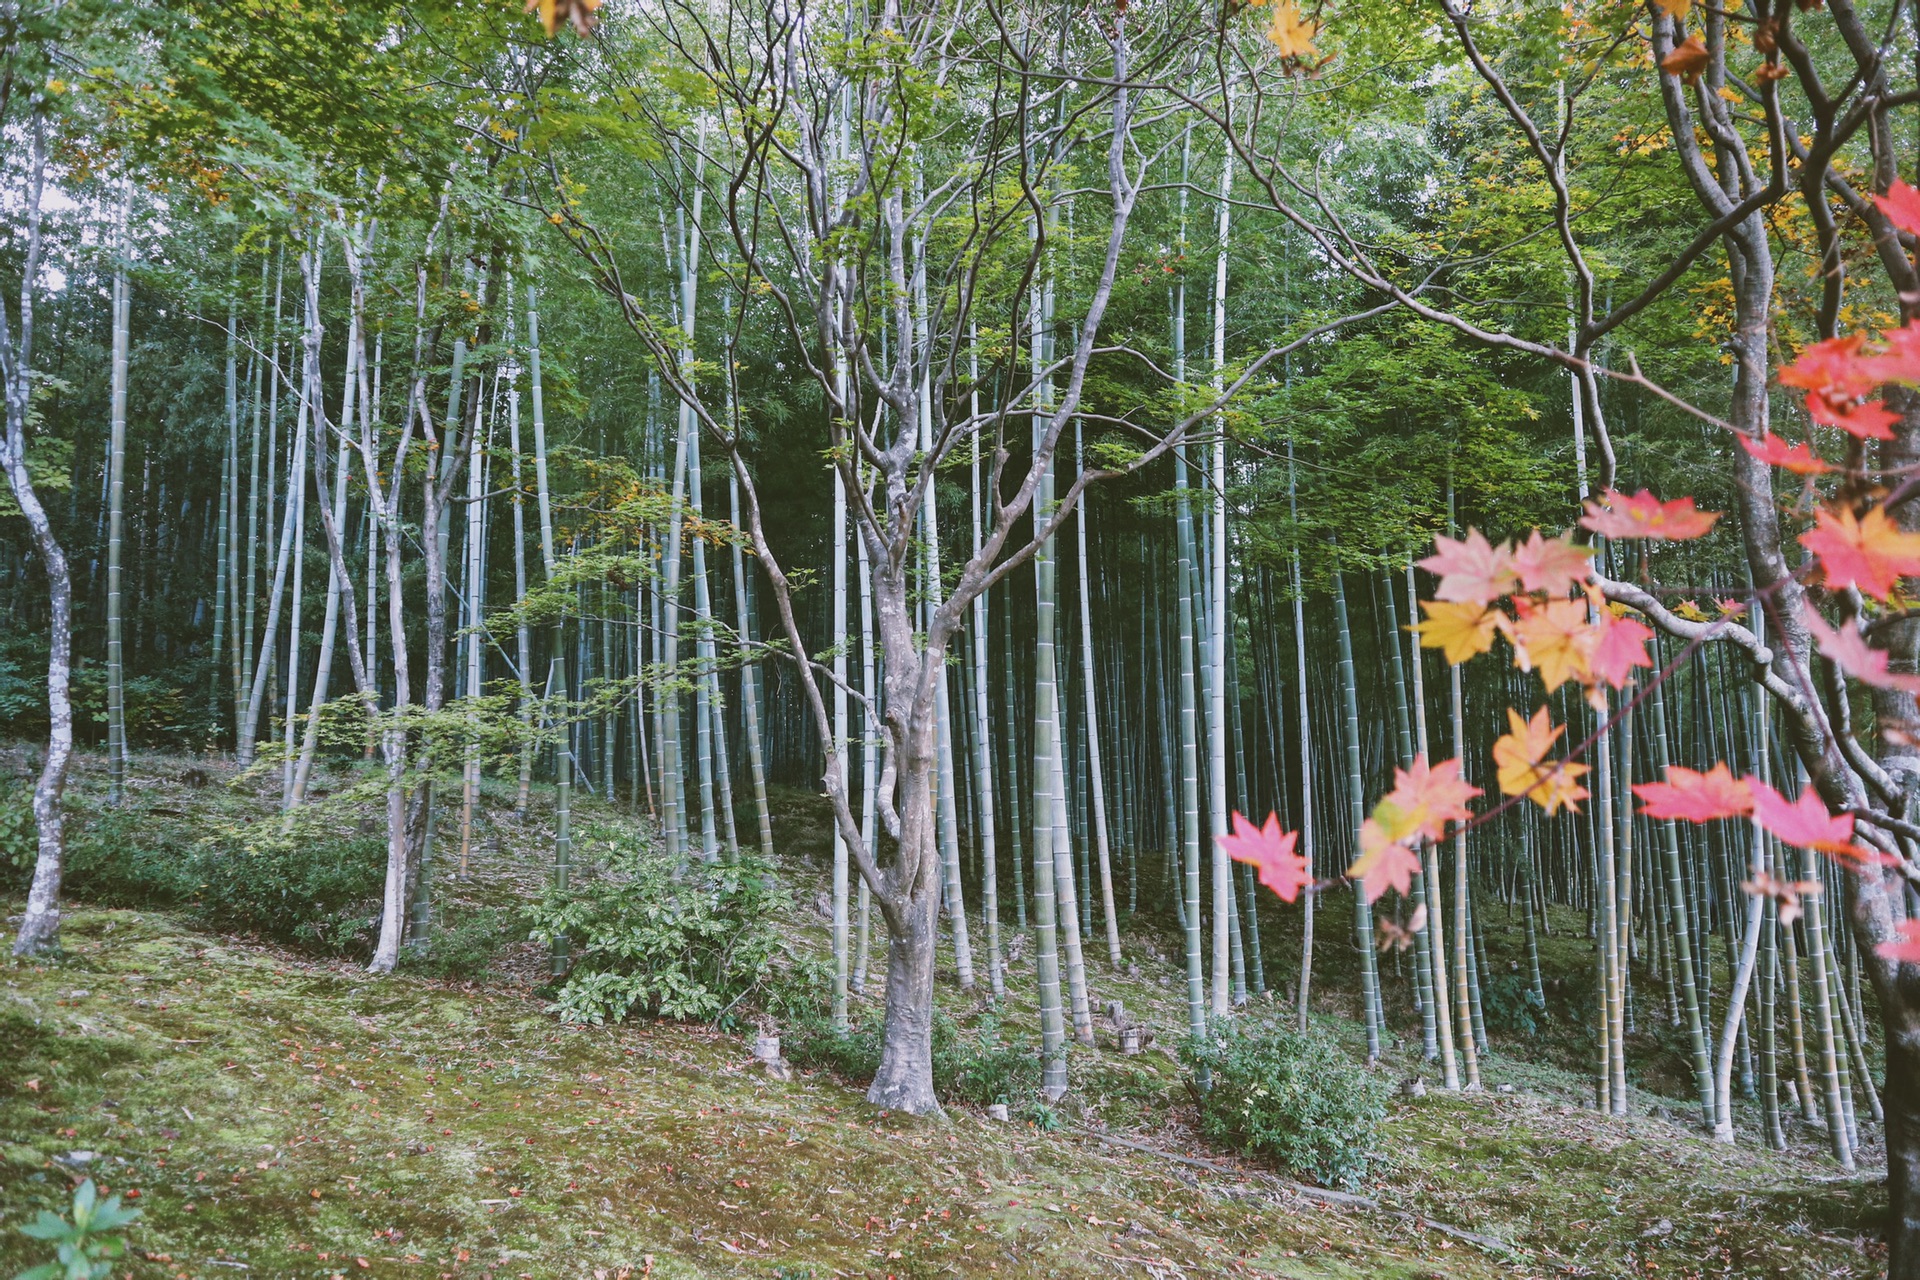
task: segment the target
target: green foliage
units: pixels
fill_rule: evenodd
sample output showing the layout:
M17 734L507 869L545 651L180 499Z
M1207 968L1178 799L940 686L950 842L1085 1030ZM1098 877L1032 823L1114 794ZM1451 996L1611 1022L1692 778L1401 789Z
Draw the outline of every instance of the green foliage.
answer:
M122 1208L118 1195L99 1201L93 1180L87 1179L75 1192L70 1219L42 1209L34 1221L18 1229L21 1233L56 1247L56 1258L17 1274L14 1280L106 1280L112 1273L112 1260L124 1254L125 1242L123 1236L108 1234L130 1225L140 1217L140 1210Z
M37 831L29 794L23 786L17 794L0 797L0 868L9 868L15 871L30 871L37 859Z
M1006 1038L998 1021L990 1016L963 1030L950 1016L936 1010L932 1030L932 1073L935 1092L943 1101L983 1107L997 1102L1011 1104L1036 1092L1042 1079L1038 1044L1029 1037ZM836 1032L823 1012L816 1008L783 1024L782 1054L799 1066L825 1069L850 1080L869 1081L878 1070L882 1046L882 1019L877 1012L855 1023L845 1033Z
M287 833L275 821L191 838L181 828L135 809L102 808L72 815L66 874L67 889L77 897L111 905L185 907L212 928L253 933L332 956L364 951L384 876L385 846L381 836L336 832L337 816L318 806L303 810Z
M694 866L676 879L670 861L631 845L614 853L603 877L567 891L551 890L527 911L533 940L549 945L564 935L575 964L558 990L553 1008L565 1021L604 1024L634 1015L725 1023L770 974L781 944L768 919L786 902L766 863L746 857L735 863Z
M933 1076L936 1093L944 1099L983 1107L995 1103L1011 1103L1038 1090L1041 1079L1041 1062L1038 1044L1029 1037L1005 1038L997 1020L985 1017L969 1031L963 1031L947 1016L936 1013L933 1049Z
M1523 975L1508 973L1494 976L1482 984L1482 1014L1489 1031L1525 1038L1537 1035L1547 1017L1547 1009L1534 992L1529 981Z
M1203 1136L1243 1154L1270 1159L1284 1169L1324 1184L1355 1185L1366 1177L1374 1161L1389 1092L1387 1083L1354 1063L1339 1046L1325 1036L1278 1027L1244 1028L1228 1023L1209 1039L1188 1041L1181 1055L1192 1069L1207 1068L1212 1086L1199 1096Z
M442 979L469 979L485 974L505 945L526 936L518 913L501 908L457 909L438 909L425 949L404 951L399 962L402 970Z

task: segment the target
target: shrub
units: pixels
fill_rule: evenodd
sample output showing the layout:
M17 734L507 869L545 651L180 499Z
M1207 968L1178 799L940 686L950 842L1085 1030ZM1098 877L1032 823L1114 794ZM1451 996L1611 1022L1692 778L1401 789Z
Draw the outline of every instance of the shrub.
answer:
M1209 1040L1188 1041L1181 1054L1191 1068L1207 1068L1212 1086L1200 1096L1201 1129L1205 1137L1243 1154L1265 1158L1290 1171L1323 1184L1353 1185L1365 1179L1372 1162L1389 1092L1387 1083L1355 1064L1336 1044L1321 1035L1277 1027L1245 1029L1230 1024Z
M1000 1101L1010 1104L1037 1091L1041 1077L1040 1049L1030 1038L1004 1038L997 1020L986 1017L971 1029L962 1029L950 1016L936 1010L932 1028L932 1075L935 1092L944 1102L986 1106ZM883 1019L877 1012L853 1024L846 1032L837 1032L823 1012L817 1009L788 1020L783 1026L782 1054L799 1066L825 1069L854 1082L870 1081L877 1072L881 1056Z
M20 795L0 798L0 867L30 872L36 862L38 849L37 830L31 804L30 788L22 785Z
M473 978L486 972L504 947L526 936L517 912L499 908L462 909L450 907L437 911L425 950L404 950L399 963L403 970L438 978L455 979Z
M1489 1031L1519 1038L1531 1038L1538 1034L1547 1015L1546 1006L1535 993L1528 979L1524 975L1508 973L1492 977L1482 985L1482 1015Z
M1028 1037L1004 1038L997 1020L985 1018L971 1031L963 1031L945 1015L935 1014L932 1069L936 1094L945 1099L984 1107L997 1102L1011 1103L1038 1090L1041 1078L1041 1063L1038 1045Z
M635 1014L725 1024L738 1021L738 1007L767 978L781 944L768 919L785 900L765 862L745 858L730 864L695 865L676 880L668 860L630 847L613 851L603 877L567 891L550 889L528 912L533 940L550 946L564 935L573 963L552 1008L568 1021L602 1024Z
M338 816L318 807L302 811L291 831L283 833L274 819L191 839L184 826L132 808L79 810L71 824L65 883L76 898L109 905L184 907L211 927L255 934L335 956L365 950L384 876L386 849L381 835L337 834Z

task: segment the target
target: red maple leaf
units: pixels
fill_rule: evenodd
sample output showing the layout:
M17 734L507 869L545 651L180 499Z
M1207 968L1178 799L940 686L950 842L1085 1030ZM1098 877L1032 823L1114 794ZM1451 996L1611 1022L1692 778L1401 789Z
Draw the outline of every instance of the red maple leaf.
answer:
M1544 592L1553 596L1563 595L1574 585L1586 581L1590 574L1589 558L1593 555L1593 548L1574 545L1567 533L1552 539L1545 539L1536 528L1527 541L1514 549L1511 566L1527 591Z
M1605 611L1600 620L1601 634L1588 660L1590 671L1616 689L1624 687L1632 679L1632 667L1653 665L1645 646L1655 632L1633 618L1619 617Z
M1860 630L1857 619L1848 619L1838 628L1831 627L1809 602L1804 611L1805 621L1821 652L1845 674L1870 685L1920 694L1920 676L1893 674L1889 669L1890 653L1871 647Z
M1763 828L1786 844L1856 859L1865 859L1871 856L1853 844L1854 818L1850 815L1833 816L1811 784L1804 789L1796 801L1789 803L1782 794L1758 779L1748 778L1748 784L1752 794L1754 818Z
M1642 538L1684 540L1701 537L1711 530L1721 513L1698 511L1691 496L1663 502L1645 488L1631 496L1613 490L1604 491L1598 500L1585 503L1586 515L1579 521L1583 527L1611 538Z
M1834 470L1833 466L1816 456L1809 444L1792 444L1770 432L1758 443L1749 436L1738 436L1741 445L1752 456L1769 465L1781 467L1798 474L1809 475L1825 473Z
M1901 328L1884 332L1880 352L1861 361L1871 376L1881 381L1920 384L1920 320L1914 320Z
M1754 800L1748 780L1734 778L1724 763L1717 763L1705 773L1674 765L1667 766L1666 781L1635 784L1631 790L1642 800L1641 813L1650 818L1683 820L1700 823L1722 818L1742 816L1752 811Z
M1805 389L1808 410L1815 422L1838 428L1863 439L1892 439L1890 425L1900 419L1879 401L1864 400L1883 380L1876 376L1872 358L1862 354L1867 335L1863 333L1820 341L1804 349L1797 360L1778 374L1781 385Z
M1920 191L1896 177L1886 195L1876 195L1872 198L1880 210L1895 226L1911 234L1920 235Z
M1509 543L1493 545L1476 529L1469 529L1466 539L1458 540L1440 534L1435 541L1436 553L1417 562L1419 566L1439 576L1441 580L1435 594L1442 601L1486 604L1512 590L1515 583L1512 551Z
M1299 833L1281 831L1276 815L1270 814L1264 825L1257 828L1238 811L1232 814L1233 833L1216 837L1232 860L1249 863L1257 869L1260 883L1274 891L1284 902L1295 902L1301 887L1310 883L1311 877L1305 857L1294 852Z
M1819 558L1827 585L1838 590L1852 584L1873 598L1887 600L1899 578L1920 572L1920 534L1907 533L1895 527L1880 507L1873 507L1859 520L1845 507L1836 512L1823 510L1816 513L1817 528L1800 535L1799 541Z
M1883 958L1900 963L1920 964L1920 920L1898 921L1897 928L1900 935L1896 941L1881 943L1875 946L1875 953Z

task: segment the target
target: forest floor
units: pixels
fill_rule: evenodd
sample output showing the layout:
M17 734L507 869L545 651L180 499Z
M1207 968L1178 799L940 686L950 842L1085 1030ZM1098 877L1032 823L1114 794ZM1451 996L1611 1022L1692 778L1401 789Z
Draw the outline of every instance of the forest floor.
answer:
M1395 1096L1383 1160L1360 1198L1330 1196L1200 1145L1178 1063L1159 1049L1127 1059L1107 1048L1075 1051L1075 1089L1050 1130L954 1107L944 1122L877 1112L854 1085L820 1071L777 1082L752 1065L746 1040L701 1027L641 1022L609 1027L562 1026L545 1010L537 955L525 944L505 950L478 981L366 975L359 965L202 930L176 912L84 905L67 916L61 958L9 967L0 1012L0 1225L16 1226L90 1175L145 1211L120 1272L134 1276L684 1277L1146 1276L1150 1277L1871 1276L1885 1269L1874 1226L1884 1203L1878 1170L1841 1176L1805 1132L1787 1153L1711 1143L1673 1117L1681 1102L1637 1093L1635 1116L1607 1120L1581 1104L1588 1082L1561 1066L1525 1061L1496 1043L1479 1095ZM443 880L448 917L511 902L539 882L539 823L508 824L494 808L467 881ZM1181 1019L1163 948L1143 936L1116 975L1090 959L1097 999L1117 998L1170 1042ZM192 821L196 805L235 805L232 788L168 786L172 764L159 763L131 801L162 821ZM817 818L790 796L775 831L780 848L809 848ZM1010 972L1009 1024L1031 1015L1031 962ZM824 923L806 902L784 926L806 946L824 941ZM0 1276L38 1258L11 1229L0 1240ZM781 856L782 869L803 890L819 872L807 856ZM1408 1077L1421 1065L1396 1047L1379 1069ZM963 1015L976 1000L949 988L941 999ZM1333 997L1322 1022L1348 1037ZM614 831L621 819L604 810L587 827ZM1571 965L1582 949L1560 937Z

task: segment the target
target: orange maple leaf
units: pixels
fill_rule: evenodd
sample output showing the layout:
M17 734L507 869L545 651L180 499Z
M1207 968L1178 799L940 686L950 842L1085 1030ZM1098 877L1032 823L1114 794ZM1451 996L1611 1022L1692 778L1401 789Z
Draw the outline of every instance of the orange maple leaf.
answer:
M1517 660L1523 669L1536 669L1549 693L1570 679L1584 682L1590 674L1589 658L1597 638L1589 624L1587 603L1579 599L1551 600L1543 607L1529 605L1524 599L1516 598L1516 620L1513 626L1513 639Z
M1816 512L1816 528L1800 535L1799 542L1818 557L1827 586L1837 590L1852 584L1876 599L1886 600L1901 577L1920 573L1920 535L1899 530L1878 506L1857 519L1850 509Z
M1543 759L1565 729L1551 725L1546 707L1542 707L1529 719L1522 719L1516 711L1508 710L1511 732L1497 739L1492 747L1501 793L1511 796L1523 795L1542 806L1550 816L1563 806L1577 812L1578 802L1590 793L1576 781L1588 767L1574 762Z
M1709 532L1721 513L1698 511L1691 496L1663 502L1645 488L1631 496L1612 490L1604 491L1598 500L1586 502L1582 526L1608 537L1686 540L1700 537Z
M1711 57L1700 34L1689 36L1660 61L1660 68L1666 73L1683 77L1689 85L1696 84L1701 74L1710 63Z

